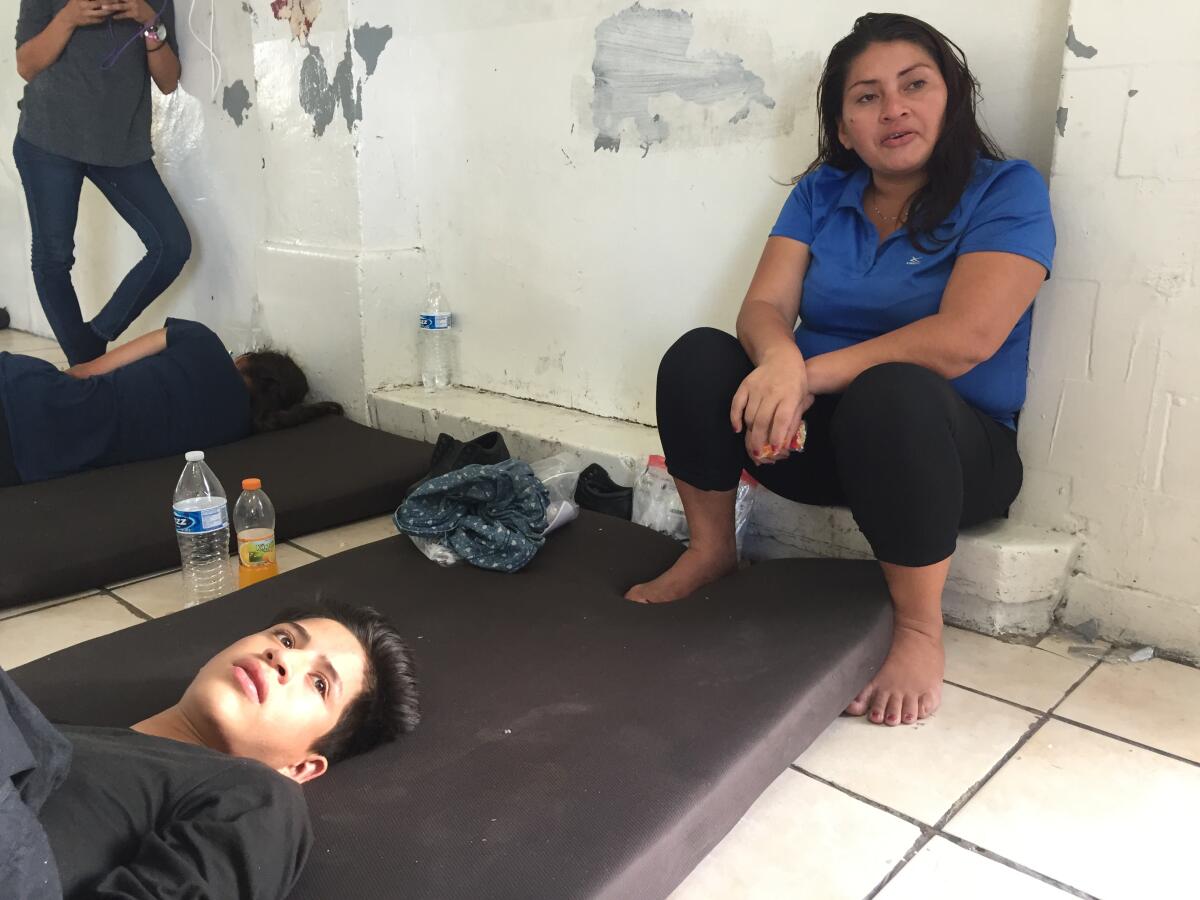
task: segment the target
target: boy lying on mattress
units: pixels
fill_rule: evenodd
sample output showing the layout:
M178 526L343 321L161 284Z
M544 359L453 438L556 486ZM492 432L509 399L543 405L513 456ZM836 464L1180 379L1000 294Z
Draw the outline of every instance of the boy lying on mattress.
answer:
M277 623L224 649L203 666L175 705L127 728L51 726L0 669L0 896L28 898L282 898L294 887L313 841L300 785L323 774L331 763L367 750L414 728L420 715L409 652L393 626L373 609L327 603L279 615Z

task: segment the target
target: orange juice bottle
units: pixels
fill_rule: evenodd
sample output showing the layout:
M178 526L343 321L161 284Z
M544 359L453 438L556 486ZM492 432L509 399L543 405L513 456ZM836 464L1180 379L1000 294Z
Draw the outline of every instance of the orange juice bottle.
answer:
M278 574L275 539L275 513L271 502L263 490L260 479L251 477L242 481L243 490L234 507L233 520L237 536L239 563L239 589Z

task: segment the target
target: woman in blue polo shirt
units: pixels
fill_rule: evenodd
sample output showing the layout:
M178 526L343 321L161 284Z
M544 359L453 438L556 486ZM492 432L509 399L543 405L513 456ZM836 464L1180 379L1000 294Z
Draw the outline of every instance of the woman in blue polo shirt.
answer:
M668 351L660 365L657 396L660 437L688 517L691 545L667 573L628 592L631 601L662 602L678 599L735 569L733 492L743 466L774 492L802 503L849 506L882 566L896 610L893 645L883 667L846 710L877 723L909 723L930 714L939 706L943 668L941 597L959 529L1003 515L1022 485L1014 421L1024 399L1032 301L1051 268L1055 239L1046 184L1027 162L1006 159L975 120L977 85L958 47L929 25L902 14L868 14L832 50L817 93L821 127L818 158L797 181L769 237L737 319L737 338L708 327L689 332Z

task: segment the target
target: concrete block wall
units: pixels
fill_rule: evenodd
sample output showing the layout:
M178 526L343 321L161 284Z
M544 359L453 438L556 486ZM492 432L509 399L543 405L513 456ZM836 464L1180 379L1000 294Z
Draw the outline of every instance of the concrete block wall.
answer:
M1078 533L1083 543L1058 615L1069 625L1096 618L1105 637L1149 643L1184 656L1200 659L1200 352L1200 126L1193 111L1200 96L1200 6L1190 0L1152 0L1133 11L1101 0L1074 0L1071 7L1050 185L1059 241L1053 278L1039 298L1035 312L1028 402L1021 421L1021 448L1027 469L1026 485L1014 510L1016 519Z

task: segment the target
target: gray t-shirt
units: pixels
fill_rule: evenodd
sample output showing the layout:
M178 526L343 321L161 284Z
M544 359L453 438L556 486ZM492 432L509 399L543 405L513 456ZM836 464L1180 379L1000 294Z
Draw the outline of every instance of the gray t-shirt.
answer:
M109 21L76 29L59 58L25 86L17 134L40 149L81 162L106 166L127 166L150 160L151 85L144 40L135 40L108 70L101 68L106 59L141 30L141 25L131 20ZM21 0L16 32L17 47L41 33L69 0ZM168 29L167 42L177 54L173 0L148 0L150 7L162 11L161 20Z

